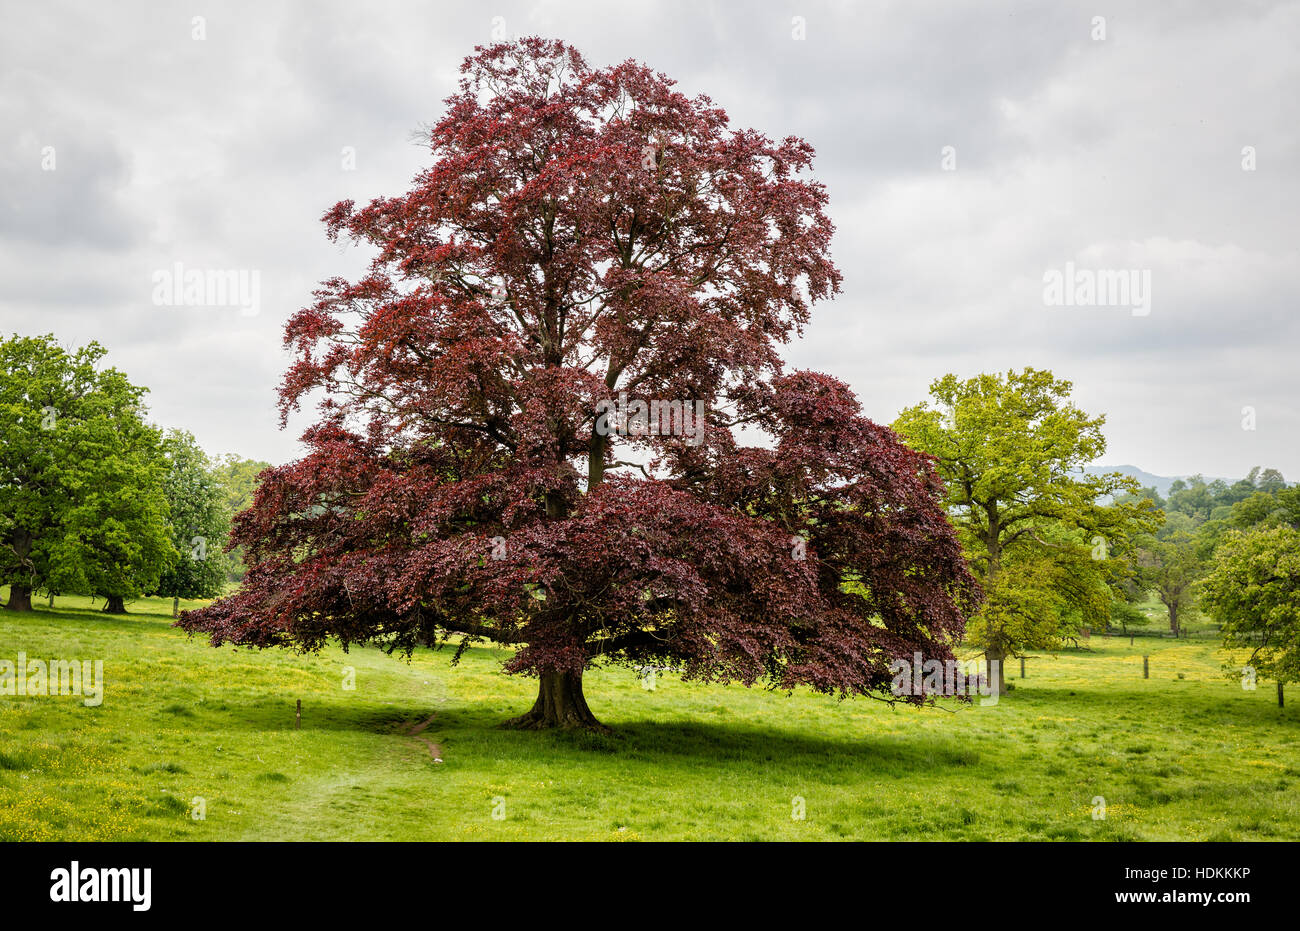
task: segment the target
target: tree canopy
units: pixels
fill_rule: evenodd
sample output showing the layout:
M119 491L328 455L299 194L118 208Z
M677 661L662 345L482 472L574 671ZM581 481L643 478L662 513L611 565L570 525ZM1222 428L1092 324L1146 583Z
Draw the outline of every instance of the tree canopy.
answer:
M223 539L229 536L230 519L236 514L252 506L260 474L272 466L268 462L246 459L236 454L228 453L217 458L212 467L212 476L222 494L222 500L227 520ZM246 571L245 555L242 546L230 545L224 554L228 582L238 582L242 580Z
M170 515L169 524L171 540L177 555L158 581L157 593L167 596L190 599L214 597L223 591L227 574L227 562L222 551L229 533L231 515L226 506L226 493L214 475L212 462L189 432L173 430L165 437L163 445L168 467L164 482Z
M983 374L963 381L950 374L931 383L931 399L902 411L893 427L914 447L933 457L947 488L947 505L973 566L985 588L987 600L969 626L969 640L983 649L990 663L990 676L1001 684L1000 669L1006 658L1025 648L1053 648L1081 626L1108 623L1114 596L1111 589L1127 575L1125 560L1111 558L1131 549L1134 534L1157 524L1153 506L1147 500L1108 502L1124 491L1137 491L1136 482L1119 474L1091 475L1081 468L1104 454L1103 417L1090 417L1070 401L1072 385L1047 371L1030 368L1001 374Z
M706 97L687 98L666 77L634 61L597 69L562 42L528 39L483 48L463 63L461 86L428 136L432 163L403 195L333 207L324 217L329 232L377 250L369 273L357 281L331 278L286 326L285 340L297 356L281 388L282 414L317 399L320 418L304 435L306 458L269 471L233 531L252 564L240 592L179 621L219 642L314 649L329 639L384 642L392 649L485 639L518 647L505 669L539 677L538 701L515 725L600 727L580 691L583 670L596 662L670 662L694 678L892 698L890 660L917 652L948 659L978 592L938 500L943 491L931 463L865 417L848 387L826 374L785 370L778 350L839 287L824 188L809 177L813 148L801 139L730 128L726 114Z
M1249 663L1260 676L1276 679L1280 683L1300 681L1300 532L1286 523L1243 531L1230 531L1218 548L1212 570L1202 582L1201 602L1203 609L1220 623L1226 647L1250 649Z

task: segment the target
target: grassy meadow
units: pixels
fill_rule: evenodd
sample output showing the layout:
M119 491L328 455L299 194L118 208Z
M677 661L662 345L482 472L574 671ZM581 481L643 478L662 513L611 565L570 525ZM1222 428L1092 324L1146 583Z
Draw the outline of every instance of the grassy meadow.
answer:
M64 597L27 615L0 611L0 658L104 660L103 704L87 708L77 696L0 697L0 840L759 840L1300 840L1300 694L1279 710L1273 682L1247 692L1219 671L1227 657L1211 638L1091 637L1078 649L1032 656L1024 681L1017 665L1007 671L1016 689L995 705L914 709L877 702L684 683L667 674L649 691L629 668L596 669L585 678L589 704L618 737L506 731L495 725L532 704L536 683L499 672L504 650L474 649L453 669L449 652L418 652L409 663L372 648L307 655L214 648L171 627L171 600L147 599L131 604L125 617L104 616L86 598ZM1093 818L1096 796L1104 797L1106 818ZM1151 656L1151 679L1142 679L1143 653ZM295 701L302 701L302 729L295 729ZM801 797L806 817L791 817Z

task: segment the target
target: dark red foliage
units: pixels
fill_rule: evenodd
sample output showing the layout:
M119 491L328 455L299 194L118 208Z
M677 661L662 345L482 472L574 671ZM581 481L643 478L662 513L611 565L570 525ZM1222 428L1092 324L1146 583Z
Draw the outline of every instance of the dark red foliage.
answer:
M810 687L833 694L887 693L895 656L946 659L978 594L938 500L941 489L929 462L865 417L847 386L821 373L784 373L777 349L809 319L809 305L838 291L824 188L804 177L814 153L806 142L728 128L726 115L704 98L687 99L665 78L634 62L595 70L563 43L528 39L487 48L465 61L461 88L430 135L433 164L403 197L337 205L324 217L329 230L378 249L370 274L361 281L330 280L286 326L286 342L297 355L281 389L283 414L314 398L322 417L305 435L307 458L270 471L232 534L254 563L240 592L179 622L220 642L315 649L334 636L346 644L377 639L404 650L454 639L516 644L510 672L577 673L598 659L677 664L691 677ZM622 392L634 398L707 403L702 443L682 435L602 435L597 406Z

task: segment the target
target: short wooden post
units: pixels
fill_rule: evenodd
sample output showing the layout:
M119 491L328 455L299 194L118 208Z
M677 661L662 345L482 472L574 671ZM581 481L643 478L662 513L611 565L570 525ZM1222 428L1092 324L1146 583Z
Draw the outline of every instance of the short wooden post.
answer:
M295 729L300 729L301 725L301 712L302 704L301 699L297 699L296 704Z
M1149 679L1149 656L1145 655L1143 656L1144 674L1144 679Z
M1026 659L1023 655L1020 658L1020 678L1025 680L1026 676Z
M1284 687L1282 682L1278 680L1277 687L1277 699L1279 708L1284 707Z
M51 590L48 594L48 606L52 608L54 605L54 594Z
M179 611L179 598L174 596L173 603L173 616L174 618L178 617Z

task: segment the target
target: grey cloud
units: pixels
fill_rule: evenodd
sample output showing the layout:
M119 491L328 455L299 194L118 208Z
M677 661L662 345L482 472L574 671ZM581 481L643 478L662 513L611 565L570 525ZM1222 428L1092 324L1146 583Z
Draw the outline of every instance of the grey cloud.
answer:
M206 40L191 39L192 10L131 3L86 7L44 3L0 39L0 331L55 332L66 341L102 340L114 363L151 388L154 415L169 426L187 426L209 447L280 461L293 457L303 418L277 431L273 394L285 365L279 329L322 277L359 272L368 254L326 242L318 217L336 201L400 193L427 159L410 134L439 115L462 57L491 40L495 15L509 36L538 33L570 40L595 64L639 58L769 135L801 134L818 149L818 177L828 185L845 293L817 309L804 339L789 348L790 364L827 371L852 383L877 421L922 398L934 376L1037 365L1073 379L1082 407L1108 414L1109 462L1129 461L1155 472L1237 475L1262 462L1299 479L1295 302L1300 290L1300 109L1294 37L1300 30L1300 3L1189 3L1097 9L1094 3L654 3L344 4L314 4L223 3L206 12ZM179 260L189 267L260 269L264 307L252 320L232 310L154 307L148 274ZM1044 307L1042 273L1067 262L1151 269L1154 293L1149 317L1110 308ZM58 145L58 181L38 175L40 145ZM1257 406L1259 430L1240 430L1241 406ZM941 146L957 147L957 171L940 169ZM1256 147L1258 170L1241 171L1242 147ZM1105 42L1090 39L1093 16L1107 16ZM806 17L807 40L791 39L791 16ZM356 171L342 170L341 147L356 147Z

